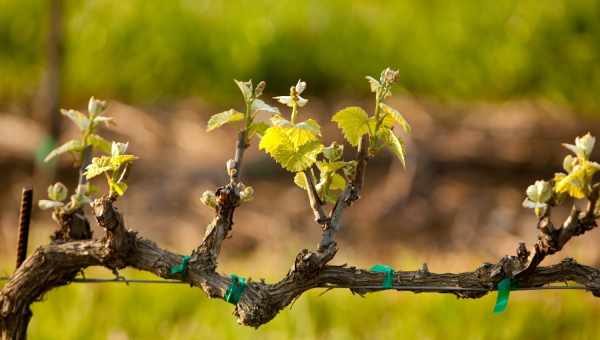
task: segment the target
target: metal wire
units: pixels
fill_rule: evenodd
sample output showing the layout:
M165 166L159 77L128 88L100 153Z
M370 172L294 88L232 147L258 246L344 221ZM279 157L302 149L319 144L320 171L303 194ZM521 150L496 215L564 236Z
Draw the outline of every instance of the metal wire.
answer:
M435 292L444 291L451 292L470 291L489 292L496 291L496 289L473 288L442 286L393 286L389 289L386 289L380 286L358 285L354 286L349 286L329 284L321 288L366 289L392 290L403 291L412 291ZM151 279L137 279L115 278L75 278L70 282L79 283L123 283L127 284L131 283L142 284L190 284L187 282L175 280ZM581 285L561 286L552 285L550 286L520 288L512 288L511 291L526 291L549 290L590 290L586 287ZM10 277L0 277L0 281L6 281L10 279Z

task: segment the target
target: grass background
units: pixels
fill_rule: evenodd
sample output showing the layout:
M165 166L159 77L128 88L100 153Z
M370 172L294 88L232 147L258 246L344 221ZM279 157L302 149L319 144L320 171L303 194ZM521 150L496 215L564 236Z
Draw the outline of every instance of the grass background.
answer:
M194 1L99 0L82 2L66 0L64 5L65 53L63 95L64 105L83 102L92 93L101 98L111 98L137 103L164 103L176 98L198 96L210 102L223 102L238 94L229 80L233 78L267 79L272 94L286 94L288 87L300 77L308 80L311 96L342 93L350 96L369 93L364 74L375 74L388 65L400 69L401 83L410 93L452 100L497 100L526 97L541 97L582 110L595 110L600 105L600 0L557 0L550 3L532 0L470 1L452 1L434 0L420 1L346 0L289 2L272 0ZM0 0L0 103L26 103L35 95L44 72L48 11L47 2L35 0Z

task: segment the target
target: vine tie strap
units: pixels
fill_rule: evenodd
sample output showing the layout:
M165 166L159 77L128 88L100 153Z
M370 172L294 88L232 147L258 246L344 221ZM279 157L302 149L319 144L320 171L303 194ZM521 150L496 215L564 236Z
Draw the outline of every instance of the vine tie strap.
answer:
M497 290L498 290L496 303L493 312L496 314L502 313L506 310L508 303L512 282L511 278L504 278L499 282L497 286Z
M176 274L178 273L185 274L191 256L183 256L183 259L181 263L170 268L170 274Z
M383 283L382 287L386 289L391 289L393 285L393 280L394 272L393 268L387 265L382 264L378 264L371 267L369 271L380 273L386 273Z
M246 283L246 278L240 277L235 274L231 274L231 282L227 289L224 297L226 301L234 305L238 303L242 296L247 286Z

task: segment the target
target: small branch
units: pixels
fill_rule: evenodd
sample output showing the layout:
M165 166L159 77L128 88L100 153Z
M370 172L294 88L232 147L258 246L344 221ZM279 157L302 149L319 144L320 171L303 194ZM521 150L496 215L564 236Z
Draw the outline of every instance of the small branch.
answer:
M574 204L569 216L560 228L555 228L550 218L551 207L547 208L545 213L538 222L538 229L540 230L539 239L535 246L534 256L526 269L516 275L522 277L528 275L548 256L559 252L572 237L578 236L596 227L597 227L595 209L600 193L600 184L596 183L594 186L588 198L588 203L586 209L581 213Z
M353 191L352 195L348 197L348 204L350 204L354 201L358 200L362 191L363 186L365 181L366 169L369 157L368 153L369 145L369 139L368 135L364 135L361 139L358 147L356 171L352 182L353 186Z
M243 159L244 152L249 146L247 139L247 130L245 129L239 132L238 137L236 144L236 148L233 163L231 168L228 163L228 175L229 173L231 183L239 183L241 175L241 167Z
M320 198L319 198L313 178L313 173L308 169L303 171L306 179L307 186L307 190L309 201L309 203L315 217L315 221L319 224L326 225L329 219L327 217L323 208L323 204Z

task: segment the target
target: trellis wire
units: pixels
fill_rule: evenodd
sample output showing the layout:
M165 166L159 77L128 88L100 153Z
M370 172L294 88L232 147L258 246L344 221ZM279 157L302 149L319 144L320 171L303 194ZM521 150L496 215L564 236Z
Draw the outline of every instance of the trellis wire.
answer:
M128 284L132 283L141 284L189 284L188 282L175 280L145 279L106 278L75 278L70 282L77 283L123 283ZM496 289L474 288L443 286L400 286L394 285L390 290L405 291L439 292L442 291L451 292L470 291L489 292L496 291ZM525 291L548 290L590 290L586 287L581 285L561 286L553 285L551 286L532 287L522 288L514 288L510 291ZM337 285L331 284L321 288L369 289L388 290L380 286L366 285L357 285L353 286L347 285ZM7 281L11 277L0 277L0 281Z

